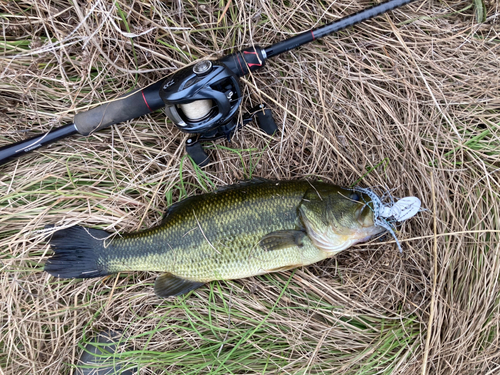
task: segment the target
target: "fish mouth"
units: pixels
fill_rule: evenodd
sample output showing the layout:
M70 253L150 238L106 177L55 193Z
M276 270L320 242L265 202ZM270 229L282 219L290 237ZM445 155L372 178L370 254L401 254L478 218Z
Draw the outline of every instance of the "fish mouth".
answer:
M378 226L373 226L369 231L365 231L368 232L365 237L361 239L359 239L357 243L367 242L368 241L372 239L378 235L386 231L386 228L385 228Z
M315 230L307 221L306 223L307 233L313 244L320 249L328 253L334 254L346 249L358 243L366 242L378 234L382 233L385 229L381 227L375 226L368 228L364 228L345 235L341 235L334 233L332 229L328 228L322 232Z

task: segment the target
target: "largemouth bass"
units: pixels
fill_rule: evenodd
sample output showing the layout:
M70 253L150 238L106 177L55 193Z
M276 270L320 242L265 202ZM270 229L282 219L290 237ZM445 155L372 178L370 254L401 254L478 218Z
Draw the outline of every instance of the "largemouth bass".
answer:
M365 241L387 229L376 224L371 194L319 182L295 181L253 181L228 187L215 192L191 197L172 205L168 210L161 225L141 232L114 236L106 231L75 226L55 232L49 242L55 254L46 263L45 270L52 275L63 278L88 278L104 276L119 272L140 271L154 271L165 272L155 282L155 293L163 297L183 294L213 280L237 279L304 266L326 259L357 243Z

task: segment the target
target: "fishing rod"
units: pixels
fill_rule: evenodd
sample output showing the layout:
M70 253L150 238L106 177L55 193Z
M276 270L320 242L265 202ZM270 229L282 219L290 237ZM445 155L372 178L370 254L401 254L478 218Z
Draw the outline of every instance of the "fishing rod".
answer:
M116 99L75 115L73 123L59 127L47 133L0 148L0 165L27 153L71 135L78 134L86 136L115 124L127 121L153 112L163 107L168 117L180 131L193 134L186 142L186 151L198 165L204 166L210 162L201 144L225 137L230 140L235 131L255 119L262 130L268 134L273 134L277 129L270 110L264 103L250 109L242 117L241 121L237 120L238 110L243 98L239 78L257 70L264 66L267 59L298 47L409 3L415 0L388 0L328 24L302 33L267 47L253 46L215 60L202 60L142 89L135 90Z

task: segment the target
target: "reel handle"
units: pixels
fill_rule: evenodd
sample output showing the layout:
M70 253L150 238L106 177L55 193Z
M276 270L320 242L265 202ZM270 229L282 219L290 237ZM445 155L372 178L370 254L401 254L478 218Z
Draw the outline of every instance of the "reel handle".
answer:
M186 141L186 152L199 167L205 167L212 161L203 148L202 143L214 141L218 139L225 138L230 139L234 132L246 125L255 119L260 129L269 135L274 135L278 129L274 120L270 109L263 103L252 108L246 113L243 116L241 122L237 122L234 120L218 128L216 131L209 134L193 136Z

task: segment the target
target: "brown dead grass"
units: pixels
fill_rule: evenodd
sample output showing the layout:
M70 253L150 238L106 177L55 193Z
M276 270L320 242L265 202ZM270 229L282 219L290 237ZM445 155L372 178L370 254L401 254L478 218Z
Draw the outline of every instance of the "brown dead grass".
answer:
M277 373L311 372L317 362L328 361L328 348L346 354L325 373L357 373L376 337L344 335L337 327L341 318L363 316L401 320L414 316L420 328L409 356L394 359L394 373L466 374L471 373L494 374L500 370L500 279L500 208L499 199L500 137L500 9L496 1L486 1L487 21L478 25L469 1L422 1L268 61L266 68L244 79L245 107L264 101L272 108L281 133L270 138L251 126L238 133L231 144L219 143L242 152L242 160L237 153L218 146L210 150L214 163L204 170L208 179L218 186L236 182L249 175L275 179L319 178L348 187L362 177L361 185L394 189L395 197L417 195L428 209L399 228L404 251L401 256L392 241L359 246L335 258L293 273L290 289L310 292L339 309L328 314L304 300L280 299L279 307L295 305L309 309L289 310L289 316L270 314L277 326L289 328L288 344L296 349ZM169 323L186 312L152 296L153 273L79 282L59 282L40 271L49 251L38 230L47 224L81 224L126 232L157 225L167 205L166 192L177 200L181 180L188 194L200 192L203 180L183 155L185 136L168 123L161 112L87 137L73 137L0 168L0 281L0 372L7 374L66 373L79 354L83 328L95 316L90 329L127 329L139 350L145 341L135 335ZM70 121L75 113L138 86L144 86L199 58L216 57L256 42L264 46L366 7L370 2L262 1L232 1L224 15L225 1L117 1L127 21L126 25L112 1L74 2L30 1L1 1L0 142L1 146ZM262 320L260 313L274 304L280 289L269 280L287 280L292 273L217 285L231 302L232 309ZM149 350L164 352L199 343L185 332L182 337L164 331L149 339ZM204 298L210 298L208 287L186 302L193 310L205 315ZM241 372L256 373L255 369L242 367ZM309 352L300 344L313 343ZM146 366L141 371L146 374L154 372ZM165 372L181 372L173 366ZM241 292L250 289L252 298Z

